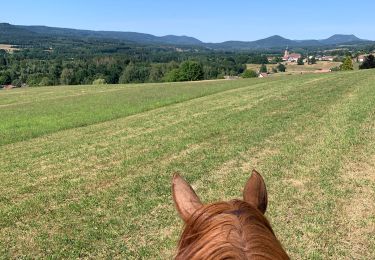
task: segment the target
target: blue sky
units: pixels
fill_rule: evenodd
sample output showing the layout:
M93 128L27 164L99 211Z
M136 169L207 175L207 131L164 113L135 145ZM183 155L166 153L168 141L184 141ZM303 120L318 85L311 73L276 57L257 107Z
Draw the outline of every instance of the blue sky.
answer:
M149 33L161 36L169 34L193 36L207 42L219 42L227 40L255 40L277 34L292 39L319 39L326 38L336 33L354 34L361 38L375 40L375 22L370 20L375 12L375 0L269 0L265 1L237 0L230 1L218 0L110 0L14 0L8 1L2 0L0 7L0 22L6 22L22 25L44 25L71 28L101 30L132 31Z

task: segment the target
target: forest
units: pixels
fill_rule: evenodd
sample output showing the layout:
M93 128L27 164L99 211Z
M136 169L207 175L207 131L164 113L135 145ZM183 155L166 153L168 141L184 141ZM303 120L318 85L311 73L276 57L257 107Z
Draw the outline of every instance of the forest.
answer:
M163 46L157 45L143 45L112 40L108 41L95 39L69 39L61 38L50 42L33 44L16 45L19 50L12 52L0 51L0 85L9 85L20 86L24 85L33 86L96 84L112 84L200 80L223 78L224 75L236 76L244 72L247 63L255 63L259 64L268 63L266 55L252 52L242 52L216 51L205 48L184 46L179 47L167 45Z
M102 38L87 36L81 32L77 35L72 33L56 34L38 34L6 24L0 24L0 44L7 44L15 49L8 51L0 49L0 86L11 85L16 87L27 86L75 85L141 83L148 82L168 82L219 79L225 76L239 76L246 70L246 64L269 64L267 57L271 56L275 58L274 62L280 62L283 51L281 47L264 50L220 50L192 44L143 43L111 38ZM375 48L373 44L328 50L315 47L295 48L294 51L306 55L321 53L333 55L350 56L366 53Z

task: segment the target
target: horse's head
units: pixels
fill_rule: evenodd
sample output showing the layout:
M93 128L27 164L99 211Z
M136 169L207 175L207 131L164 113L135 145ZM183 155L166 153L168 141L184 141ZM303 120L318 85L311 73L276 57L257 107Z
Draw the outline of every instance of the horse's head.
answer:
M222 202L206 205L202 204L200 200L190 185L181 177L177 174L173 175L172 188L173 197L178 213L185 223L185 227L179 242L178 251L176 259L289 259L275 235L269 223L264 215L267 207L267 190L262 176L254 170L253 173L245 185L243 193L243 200L235 200L227 202Z

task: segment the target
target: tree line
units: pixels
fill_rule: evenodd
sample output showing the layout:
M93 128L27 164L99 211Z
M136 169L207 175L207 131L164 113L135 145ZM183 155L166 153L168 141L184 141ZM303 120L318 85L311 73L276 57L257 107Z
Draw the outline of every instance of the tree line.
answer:
M266 56L261 54L253 53L223 52L198 49L178 49L170 47L124 45L120 44L94 44L90 47L87 43L70 46L67 43L53 46L53 48L24 46L22 50L11 53L0 50L0 85L9 85L20 86L25 84L29 86L69 85L88 84L112 84L156 82L205 80L222 78L227 75L232 76L238 76L245 71L247 63L254 63L263 64L268 63Z

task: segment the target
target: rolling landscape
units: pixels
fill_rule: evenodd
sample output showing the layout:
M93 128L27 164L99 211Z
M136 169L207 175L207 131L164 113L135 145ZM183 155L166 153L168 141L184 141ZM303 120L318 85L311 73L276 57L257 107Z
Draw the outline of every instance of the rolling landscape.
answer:
M0 88L5 87L69 85L150 83L188 81L246 77L246 70L251 70L253 77L265 72L270 76L274 75L305 73L337 71L346 58L351 59L348 69L363 69L375 67L373 59L365 66L361 67L365 57L375 54L375 42L361 39L353 35L336 34L324 40L290 40L277 35L251 42L239 41L227 41L220 43L205 43L192 37L171 35L159 37L149 34L131 32L97 31L71 29L43 26L23 26L0 23ZM262 64L268 67L260 70Z
M325 259L373 259L374 249L374 204L375 112L375 74L370 70L315 75L315 74L247 80L135 85L75 86L18 89L0 92L1 129L0 194L0 258L48 257L55 258L90 258L163 259L172 257L182 224L178 219L171 202L170 186L171 174L176 171L181 172L208 202L239 197L242 184L254 167L266 178L269 195L269 210L267 215L273 225L278 236L292 258Z
M366 19L375 6L370 0L360 0L353 4L317 0L313 3L282 1L255 2L241 1L210 3L206 1L94 0L90 2L79 0L59 2L15 0L2 3L2 16L0 20L0 259L174 259L178 260L229 259L375 259L375 49L374 28Z
M54 40L59 37L74 39L90 39L113 40L123 41L131 43L144 44L161 44L198 47L220 50L261 50L273 48L279 48L283 49L287 46L294 47L336 47L344 45L349 46L353 46L371 44L375 43L369 40L361 39L352 34L348 35L340 34L336 34L326 39L314 40L291 40L278 35L271 36L263 39L252 41L227 41L219 43L206 43L193 37L185 36L168 35L164 36L157 36L149 34L136 32L104 31L80 30L76 29L62 28L43 26L30 26L14 25L7 23L0 23L0 41L5 41L12 44L41 43L47 39Z

